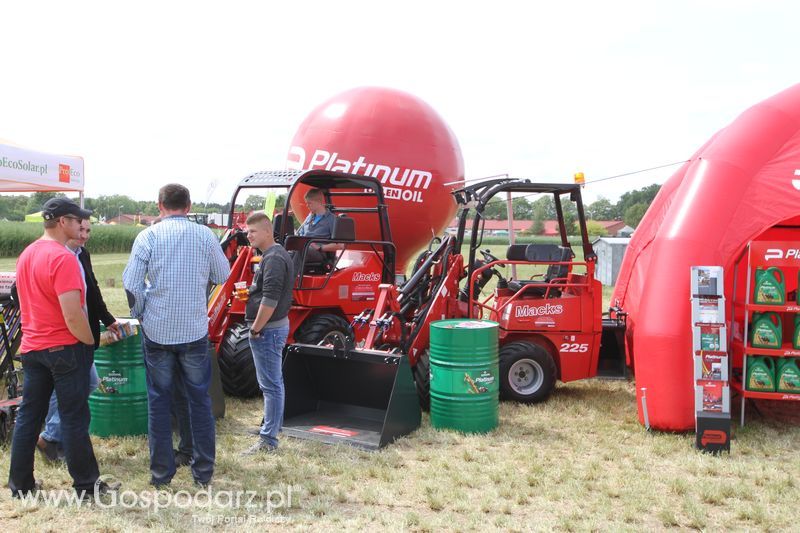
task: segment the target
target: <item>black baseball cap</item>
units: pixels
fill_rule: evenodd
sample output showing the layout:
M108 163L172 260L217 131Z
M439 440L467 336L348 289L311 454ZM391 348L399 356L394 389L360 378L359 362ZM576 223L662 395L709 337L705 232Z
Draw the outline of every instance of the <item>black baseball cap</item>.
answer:
M48 200L44 205L42 211L42 216L44 220L51 220L68 215L72 215L81 219L88 219L91 215L93 211L82 209L75 203L67 198L58 197Z

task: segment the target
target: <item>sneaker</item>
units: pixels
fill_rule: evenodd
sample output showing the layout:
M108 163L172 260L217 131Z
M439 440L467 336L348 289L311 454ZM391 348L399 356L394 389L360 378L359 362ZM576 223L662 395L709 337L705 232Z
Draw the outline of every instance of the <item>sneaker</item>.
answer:
M190 465L192 460L192 456L178 450L174 450L174 459L177 468Z
M44 459L49 463L55 463L64 459L59 457L58 448L58 443L53 441L49 441L40 436L38 439L36 446L41 453Z
M270 444L263 439L259 439L258 441L247 450L241 453L242 456L250 456L255 455L261 453L273 453L277 451L277 446Z

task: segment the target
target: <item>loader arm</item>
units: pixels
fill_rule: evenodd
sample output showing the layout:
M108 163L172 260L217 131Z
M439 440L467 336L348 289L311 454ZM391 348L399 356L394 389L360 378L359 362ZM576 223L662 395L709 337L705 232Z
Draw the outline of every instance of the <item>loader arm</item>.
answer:
M239 247L239 252L231 268L231 272L228 278L222 285L218 285L212 292L210 299L208 310L209 322L209 340L217 351L227 329L230 316L230 312L225 312L233 296L234 284L238 280L242 279L246 269L251 261L253 249L249 247Z

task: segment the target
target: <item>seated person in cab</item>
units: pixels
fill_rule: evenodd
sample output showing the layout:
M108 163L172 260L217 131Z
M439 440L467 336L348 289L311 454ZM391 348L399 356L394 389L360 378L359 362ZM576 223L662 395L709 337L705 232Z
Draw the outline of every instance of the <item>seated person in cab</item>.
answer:
M296 233L299 236L327 239L331 238L335 218L332 212L326 208L324 192L320 189L310 189L303 197L310 212ZM305 259L306 263L318 263L325 259L324 252L334 251L343 248L338 244L311 243L307 251ZM303 271L298 264L303 254L297 253L294 258L296 272Z

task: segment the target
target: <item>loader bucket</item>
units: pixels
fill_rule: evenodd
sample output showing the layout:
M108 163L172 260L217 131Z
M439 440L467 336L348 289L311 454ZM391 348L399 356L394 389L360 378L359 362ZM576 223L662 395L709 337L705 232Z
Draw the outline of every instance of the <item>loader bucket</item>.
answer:
M626 363L625 348L625 336L626 326L625 322L604 318L602 321L602 328L601 344L599 356L597 376L601 378L612 379L626 379L628 375Z
M285 404L283 433L289 436L328 443L344 443L371 450L379 449L401 436L409 434L420 426L421 416L418 398L407 355L367 350L343 349L305 344L294 344L287 346L283 369L285 389Z

